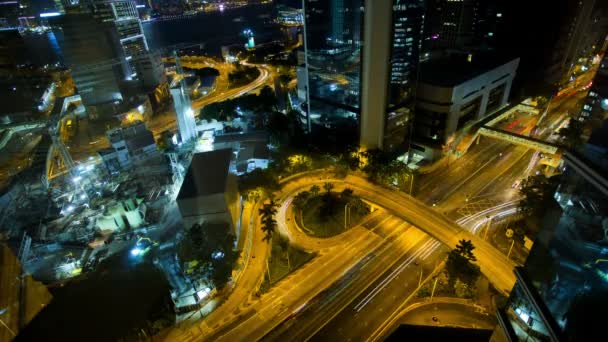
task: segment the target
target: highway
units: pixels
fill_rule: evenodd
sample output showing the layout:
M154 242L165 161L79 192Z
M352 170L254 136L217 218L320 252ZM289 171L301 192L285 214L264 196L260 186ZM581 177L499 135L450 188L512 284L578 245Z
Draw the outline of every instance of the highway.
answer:
M381 218L383 228L365 228L370 222L354 228L337 237L326 239L316 239L309 237L296 227L290 227L290 201L294 194L316 182L323 183L328 179L292 179L285 181L279 200L283 201L278 216L280 234L288 236L292 243L308 250L319 250L319 256L272 289L255 304L245 319L236 318L226 327L207 336L214 340L228 340L242 335L251 338L281 336L281 327L269 334L273 326L290 319L280 327L301 326L300 333L287 328L287 336L308 338L316 333L315 338L348 340L347 334L356 340L365 331L371 338L375 331L382 331L382 325L416 289L420 266L424 275L430 274L436 262L445 256L446 247L429 237L419 240L410 237L417 230L398 218L398 210L402 214L403 194L397 194L397 203L382 203L373 196L388 196L385 190L375 193L374 186L367 184L372 189L346 184L365 198L374 198L376 202L386 209L372 215L373 220ZM515 212L514 198L518 192L510 184L533 171L529 163L534 153L523 147L513 146L505 142L486 140L482 144L476 145L463 157L455 161L448 167L420 179L420 198L428 204L437 203L436 209L448 214L439 221L461 218L466 217L461 210L469 206L467 200L494 198L500 203L496 206L479 210L471 222L464 221L470 229L477 230L484 226L485 216L510 214ZM326 265L325 260L335 249L340 256L330 265L343 267L342 281L337 281L333 272L321 281L316 277L320 271L316 267ZM382 241L381 246L391 245L386 250L402 256L384 255L376 244L367 254L355 251L358 244L349 243L345 249L339 242L361 241L361 235L367 240ZM514 264L507 260L504 274L489 275L497 283L512 284L513 278L511 271ZM484 259L494 260L495 250L491 246L475 250L481 265ZM576 100L567 100L552 109L550 116L575 105ZM452 227L443 233L443 238L464 237L461 229ZM469 233L465 235L477 246L490 244ZM358 318L367 314L378 319L374 322L360 323ZM393 248L402 239L415 244L410 247ZM322 284L312 293L307 289L311 283ZM343 289L345 296L341 298L330 290ZM487 274L495 261L489 261L483 269ZM379 232L381 240L372 237L367 232ZM303 314L312 309L308 323ZM396 260L389 267L381 260ZM335 180L337 192L342 186L339 180ZM320 313L338 313L335 318ZM356 271L349 273L349 261ZM343 309L350 304L354 311ZM416 260L421 258L425 261L416 265ZM356 299L349 303L344 298ZM352 296L360 291L360 297ZM314 305L322 302L323 307ZM502 289L508 291L510 285ZM275 315L268 314L274 310Z

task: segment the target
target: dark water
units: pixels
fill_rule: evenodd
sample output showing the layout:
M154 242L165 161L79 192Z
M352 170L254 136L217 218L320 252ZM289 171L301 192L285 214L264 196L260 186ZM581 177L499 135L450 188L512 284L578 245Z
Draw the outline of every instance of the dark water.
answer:
M32 64L38 66L43 66L47 64L54 64L61 61L60 51L55 34L51 32L40 34L27 34L23 36L25 47L19 60L24 61L29 64Z
M254 5L245 7L181 18L174 20L162 20L152 21L141 23L151 49L165 48L180 44L204 44L204 51L209 54L220 54L222 45L244 45L246 40L242 33L246 29L251 29L254 33L256 44L263 43L280 38L282 34L279 27L271 22L273 18L273 7L269 5Z

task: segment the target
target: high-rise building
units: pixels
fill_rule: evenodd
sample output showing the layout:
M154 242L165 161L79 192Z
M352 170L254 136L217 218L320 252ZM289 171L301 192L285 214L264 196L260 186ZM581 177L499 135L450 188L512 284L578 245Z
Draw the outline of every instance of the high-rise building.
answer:
M428 0L428 18L425 35L425 50L439 54L443 52L450 51L470 53L476 50L494 48L498 29L503 20L503 14L499 7L500 3L496 0Z
M307 80L299 81L299 90L307 89L308 124L312 134L327 138L334 142L339 141L343 144L359 142L362 147L370 149L378 148L390 150L402 150L407 136L410 113L408 106L413 95L415 72L419 57L420 39L424 17L423 0L383 0L379 1L345 0L322 1L318 0L305 0L304 4L305 22L304 29L305 55L303 66L299 69L298 76Z
M604 341L608 339L608 333L604 326L605 318L608 311L608 263L606 257L608 210L608 180L604 177L608 170L599 168L584 158L566 152L564 156L565 171L554 195L555 200L542 206L544 213L542 227L535 240L525 265L515 269L517 281L512 291L506 307L498 312L500 327L495 333L496 340L521 341Z
M61 30L55 32L66 64L71 70L74 81L78 91L82 98L83 104L88 108L117 101L122 101L123 97L120 88L120 82L124 79L121 60L117 52L117 38L111 22L100 22L87 13L71 13L64 16L53 17L53 24L60 26Z
M599 63L598 69L588 93L583 106L579 115L579 120L602 120L608 113L608 56L604 56L602 60Z
M129 89L128 84L134 85L142 91L149 91L165 81L160 54L150 52L143 32L134 1L108 1L91 0L86 2L62 2L66 15L54 17L52 21L62 28L58 38L67 66L71 68L76 86L86 106L96 106L122 100L124 89Z

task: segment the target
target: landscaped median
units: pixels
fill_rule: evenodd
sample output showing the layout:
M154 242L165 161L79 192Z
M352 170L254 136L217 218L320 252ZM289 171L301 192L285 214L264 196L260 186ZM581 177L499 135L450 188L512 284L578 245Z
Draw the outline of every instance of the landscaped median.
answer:
M267 292L271 287L289 274L297 269L315 257L315 253L310 253L294 247L290 245L289 240L277 234L272 239L271 250L265 275L259 291L263 293Z
M296 210L297 223L306 233L316 237L330 237L338 235L359 223L361 219L370 213L370 207L362 201L359 197L355 196L353 190L346 188L342 192L338 193L330 191L335 187L329 182L322 185L325 191L321 193L320 187L316 185L312 186L309 191L303 191L294 197L293 203Z

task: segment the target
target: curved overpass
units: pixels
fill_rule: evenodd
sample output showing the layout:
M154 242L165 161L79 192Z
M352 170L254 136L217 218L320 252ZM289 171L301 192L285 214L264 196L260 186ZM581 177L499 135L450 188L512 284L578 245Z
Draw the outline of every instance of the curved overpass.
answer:
M337 189L348 187L354 190L356 194L370 202L390 212L394 215L418 228L451 248L455 247L461 239L471 240L475 247L475 254L482 272L499 291L508 294L515 282L515 277L513 270L515 263L510 260L503 254L487 242L454 222L442 214L432 209L418 200L406 194L377 186L359 176L348 176L344 179L321 179L317 176L294 180L285 186L283 192L289 194L279 212L279 228L299 245L305 248L317 244L322 240L332 244L331 239L338 239L344 241L344 236L327 239L318 239L307 236L303 232L292 229L286 229L287 225L285 219L286 206L297 192L307 190L314 184L321 185L326 182L333 182Z
M329 238L312 237L301 231L294 223L291 203L294 196L301 191L308 190L312 185L333 182L335 192L347 187L353 189L355 194L381 207L379 214L389 212L395 217L407 222L452 248L462 239L471 240L476 247L475 252L481 270L502 293L509 292L516 279L512 271L515 265L499 251L461 226L417 200L407 195L376 186L362 177L352 176L342 179L326 177L331 173L324 171L290 177L281 181L283 186L277 194L277 201L282 204L277 214L278 233L287 236L293 244L301 248L318 253L317 257L290 275L288 281L281 281L260 298L254 296L265 274L265 260L269 253L269 245L262 241L263 234L255 205L248 211L249 215L244 225L253 238L251 250L243 253L243 267L241 273L236 277L234 289L222 304L201 321L197 320L174 328L164 336L164 340L170 341L222 340L229 341L245 336L256 339L266 334L293 312L295 312L327 286L332 284L381 246L384 239L360 224L337 236ZM474 223L497 209L493 208L459 220L462 225ZM393 236L409 240L403 229L394 229ZM506 203L498 207L512 208L514 203ZM424 238L423 234L416 234L415 239ZM376 214L371 214L366 220L371 220Z

